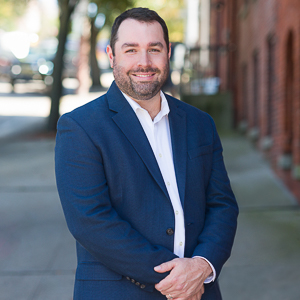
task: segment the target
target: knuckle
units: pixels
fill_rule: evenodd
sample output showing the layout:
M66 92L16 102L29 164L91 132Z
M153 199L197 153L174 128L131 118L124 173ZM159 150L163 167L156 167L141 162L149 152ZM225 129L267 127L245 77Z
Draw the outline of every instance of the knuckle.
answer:
M180 258L176 258L172 261L174 261L174 263L178 264L180 262Z

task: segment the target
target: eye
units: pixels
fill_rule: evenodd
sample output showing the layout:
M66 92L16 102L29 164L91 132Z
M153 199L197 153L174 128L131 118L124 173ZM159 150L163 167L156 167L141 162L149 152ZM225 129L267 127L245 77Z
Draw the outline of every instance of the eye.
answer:
M160 50L155 48L151 49L150 48L149 52L157 53L161 51Z
M124 52L126 53L133 53L137 51L134 49L129 49Z

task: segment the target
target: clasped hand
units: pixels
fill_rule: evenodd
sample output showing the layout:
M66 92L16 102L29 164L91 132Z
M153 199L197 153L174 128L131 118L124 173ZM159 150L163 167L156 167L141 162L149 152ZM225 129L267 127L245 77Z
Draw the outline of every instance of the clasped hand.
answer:
M212 273L212 270L208 263L203 259L199 257L192 258L177 258L165 263L155 267L154 270L159 273L163 273L169 271L171 271L169 275L154 286L156 289L166 296L171 295L173 300L200 300L204 291L204 282L207 277Z

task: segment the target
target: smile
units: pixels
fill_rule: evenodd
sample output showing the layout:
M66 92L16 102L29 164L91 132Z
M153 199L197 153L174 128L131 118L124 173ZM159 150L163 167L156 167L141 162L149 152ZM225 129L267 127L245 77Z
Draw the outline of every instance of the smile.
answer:
M151 77L155 75L155 73L151 73L153 74L145 74L147 75L139 74L133 74L133 76L143 78Z

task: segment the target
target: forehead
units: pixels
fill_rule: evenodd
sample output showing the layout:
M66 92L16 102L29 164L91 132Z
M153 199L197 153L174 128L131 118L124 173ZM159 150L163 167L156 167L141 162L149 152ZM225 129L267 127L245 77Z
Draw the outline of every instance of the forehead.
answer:
M163 29L160 24L156 20L150 23L142 22L132 19L125 19L121 24L118 30L118 38L116 43L119 48L125 43L136 43L140 45L147 44L154 42L160 42L166 46L164 39Z

